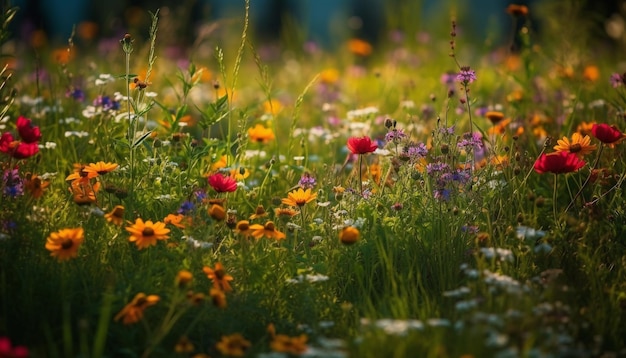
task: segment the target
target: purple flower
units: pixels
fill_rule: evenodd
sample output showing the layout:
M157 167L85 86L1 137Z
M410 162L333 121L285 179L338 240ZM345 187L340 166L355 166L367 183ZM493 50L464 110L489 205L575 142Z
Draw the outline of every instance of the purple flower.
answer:
M407 136L402 129L395 129L395 128L387 132L385 136L385 140L387 143L392 142L398 142L405 138Z
M195 206L196 205L192 202L190 201L186 201L184 202L183 202L177 211L178 214L182 214L185 215L193 211Z
M610 82L613 88L616 88L622 86L624 83L624 78L621 74L617 73L613 73L610 77Z
M444 172L448 171L449 167L450 166L446 163L440 162L434 162L436 163L431 163L427 164L426 169L428 175L432 175L439 172Z
M415 162L420 159L424 157L428 154L428 150L425 145L424 143L420 143L416 144L411 144L403 148L403 152L401 156L408 157L411 162Z
M440 79L441 83L446 85L449 86L449 87L453 85L457 77L457 74L451 71L449 71L441 75Z
M77 88L72 88L74 89L69 89L66 93L66 97L69 98L71 98L77 101L78 102L82 102L85 98L84 90L83 92L82 90Z
M475 71L473 70L468 66L463 66L465 67L461 67L461 71L457 74L456 79L456 81L463 83L465 85L471 83L477 79Z
M450 135L454 134L455 128L455 127L453 124L452 126L445 128L447 127L441 127L439 128L439 132L445 134Z
M438 188L440 189L435 189L433 192L434 198L438 200L447 201L450 199L450 192L448 189L442 188Z
M313 189L316 184L316 179L308 173L304 173L298 183L301 188L305 190L308 189Z
M468 133L463 134L463 138L457 143L457 147L462 150L471 151L469 150L475 149L482 148L483 144L481 134L476 132L472 134Z
M113 110L117 110L121 107L120 106L119 102L115 101L108 96L97 95L99 96L94 100L93 105L96 107L102 107L102 109L106 111Z
M11 197L15 197L23 195L23 182L19 174L18 169L8 169L4 172L2 181L3 183L3 194Z

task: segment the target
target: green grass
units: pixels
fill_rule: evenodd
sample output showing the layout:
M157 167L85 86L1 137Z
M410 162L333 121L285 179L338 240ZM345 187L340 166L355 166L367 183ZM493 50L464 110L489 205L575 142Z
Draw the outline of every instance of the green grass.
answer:
M621 69L610 53L588 51L593 42L576 7L559 8L546 6L529 9L543 25L539 33L531 20L520 18L529 28L509 35L520 46L514 54L505 46L481 43L457 33L451 58L449 30L432 29L430 41L381 42L365 57L342 48L306 54L296 28L271 58L264 58L268 49L250 33L247 11L238 22L219 23L220 31L195 43L182 67L164 51L173 35L160 28L168 13L147 12L147 37L132 34L104 58L91 44L77 36L59 48L46 46L34 49L9 36L5 25L0 33L9 64L3 71L0 132L10 133L16 142L3 140L0 224L0 336L29 349L31 357L216 357L234 355L219 348L224 337L240 333L248 342L245 356L410 357L598 356L624 353L626 312L626 257L623 183L625 166L623 143L604 144L586 128L594 149L580 170L561 174L539 174L533 167L543 153L551 153L558 138L570 137L586 123L609 124L623 130L624 84L614 89L607 79ZM169 237L141 250L129 240L135 219L157 222L181 212L183 228L166 222ZM87 179L81 190L94 191L94 199L79 206L71 190L74 165L102 162L118 164L114 171ZM85 234L76 256L60 263L45 246L54 232L81 227ZM291 218L274 213L305 174L315 178L312 201L291 209L299 213ZM21 137L16 122L23 115L42 131L37 155L16 159L13 152ZM158 303L138 309L144 314L131 325L114 318L140 293L159 296ZM262 226L271 220L284 239L246 237L237 231L243 219ZM346 146L349 137L365 136L376 140L381 151L352 157ZM232 291L218 292L204 270L219 263L232 278ZM238 181L236 191L219 193L208 184L207 176L220 172ZM469 84L440 82L447 70L457 74L461 66L470 66L478 78ZM401 16L389 22L409 37L428 30ZM556 13L571 12L576 36L563 36ZM358 229L359 239L351 245L340 242L340 231L349 225ZM482 137L483 149L462 146L471 128ZM29 172L41 176L45 187L41 198L33 195ZM104 218L118 204L125 208L120 227ZM484 116L485 109L502 111L506 120L495 126ZM261 123L272 135L262 142L250 129ZM181 270L190 271L194 279L182 285L176 279ZM307 335L306 352L295 348L300 334ZM69 61L54 61L58 49L70 52ZM65 96L72 89L82 90L84 100ZM210 210L216 201L223 206L223 217ZM385 136L397 129L398 140L385 143ZM194 346L177 352L183 337ZM261 204L267 215L250 219ZM117 100L119 107L105 108L106 99ZM136 77L146 88L127 87ZM595 78L587 66L596 66L600 76ZM213 167L226 155L225 168ZM216 304L220 294L224 295L226 306ZM13 11L3 14L10 23Z

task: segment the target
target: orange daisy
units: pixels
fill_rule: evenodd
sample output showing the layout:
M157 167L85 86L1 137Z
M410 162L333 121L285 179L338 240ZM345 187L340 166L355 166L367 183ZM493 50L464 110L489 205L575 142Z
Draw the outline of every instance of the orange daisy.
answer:
M156 244L158 240L164 240L169 238L168 234L171 229L166 228L164 223L158 221L153 223L153 222L149 220L145 222L140 218L137 218L134 224L126 227L126 230L131 233L129 240L131 242L135 242L139 249L143 249Z

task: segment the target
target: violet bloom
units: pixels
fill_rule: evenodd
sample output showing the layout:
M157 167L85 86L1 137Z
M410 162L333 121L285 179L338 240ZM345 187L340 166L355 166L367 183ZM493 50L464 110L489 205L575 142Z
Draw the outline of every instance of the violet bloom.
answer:
M462 138L457 144L458 149L469 151L473 149L482 148L483 144L481 134L476 132L471 134L469 133L465 133Z
M446 163L440 162L434 162L436 163L431 163L427 164L426 169L428 175L432 175L439 172L447 172L450 166Z
M182 214L185 215L190 213L194 210L195 206L196 205L192 202L190 201L187 201L183 202L177 211L178 214Z
M71 89L66 92L66 96L67 98L71 98L78 102L80 102L84 101L85 97L84 91L80 90L82 89L73 88L75 89Z
M97 95L99 96L93 101L93 105L96 107L102 107L102 109L106 111L113 110L117 110L121 107L120 106L119 102L115 101L108 96Z
M460 82L466 85L473 82L477 79L475 71L473 70L468 66L463 66L460 71L457 75L456 77L456 81Z
M3 185L3 194L11 197L15 197L23 195L23 182L19 175L18 169L9 169L4 172L2 181Z
M621 74L617 73L613 73L610 77L610 82L613 88L616 88L622 86L624 83L624 78Z
M308 173L304 173L298 183L301 188L305 190L308 189L313 189L316 184L316 180L312 175Z
M390 142L399 142L403 139L407 137L407 136L403 129L395 129L389 130L385 136L385 142L389 143Z
M424 143L419 143L417 144L411 144L403 148L402 156L408 157L411 162L416 162L422 158L426 157L428 153L428 149L426 147Z

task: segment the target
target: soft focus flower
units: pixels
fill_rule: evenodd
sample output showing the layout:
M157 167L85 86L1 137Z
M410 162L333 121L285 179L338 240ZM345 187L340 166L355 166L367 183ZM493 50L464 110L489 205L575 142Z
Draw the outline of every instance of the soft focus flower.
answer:
M19 174L18 169L9 169L5 170L2 179L2 186L3 188L2 193L7 196L11 197L15 197L23 195L23 181Z
M573 153L580 157L582 157L596 150L596 146L591 144L591 140L589 136L585 135L584 137L578 133L573 133L571 141L566 137L564 137L557 141L557 145L553 149L558 152L568 152Z
M134 224L131 225L125 228L131 235L129 239L130 242L135 242L138 249L143 249L156 244L158 240L164 240L169 238L168 234L171 229L166 228L164 223L158 221L153 223L153 222L149 220L145 222L140 218L137 218Z
M168 214L163 220L165 224L170 224L178 228L183 229L185 228L186 224L190 222L190 220L186 220L186 217L182 214Z
M506 8L506 12L512 15L517 16L527 16L529 11L527 6L523 5L511 4Z
M249 218L250 220L254 220L259 218L267 216L268 214L263 205L260 204L256 206L255 213L250 216Z
M185 336L181 336L178 340L174 347L174 351L179 354L189 353L193 352L195 348L192 342Z
M378 148L376 144L372 142L371 138L367 136L361 137L350 137L347 142L347 146L350 151L354 154L365 154L373 152Z
M227 157L226 155L222 155L219 160L212 164L211 165L210 170L213 172L219 170L219 169L227 167Z
M228 176L223 175L219 173L214 174L209 176L208 181L209 185L218 193L229 192L234 192L237 188L237 184L236 180Z
M352 226L346 226L341 230L339 234L339 238L342 243L347 245L352 244L359 240L360 234L359 230L356 227Z
M612 73L609 80L612 87L615 88L619 87L623 85L624 85L624 77L622 74L618 73Z
M175 281L175 285L180 288L183 288L187 286L191 282L193 278L193 274L189 271L184 269L179 271L176 277Z
M485 117L494 125L495 125L504 119L504 115L502 112L496 111L488 111L485 113Z
M242 220L238 222L237 223L234 232L241 235L245 237L248 237L252 235L253 230L250 228L250 224L248 220Z
M226 308L227 304L226 295L224 291L220 289L213 287L210 288L209 293L213 305L217 307L222 309Z
M216 262L214 269L207 266L203 266L203 271L212 282L214 287L222 291L227 292L233 291L229 282L233 280L233 278L231 275L227 274L221 262Z
M299 211L297 211L291 208L276 208L275 210L274 208L275 216L280 218L283 217L290 218L294 216L299 214Z
M210 217L217 221L223 221L226 217L226 211L222 205L216 204L212 204L207 211Z
M251 343L247 340L240 334L239 333L226 336L222 336L220 341L216 344L216 348L218 349L220 353L226 356L242 357L245 356L246 352L250 347Z
M40 198L43 194L46 188L49 186L50 182L48 181L43 181L42 178L34 174L27 173L25 178L24 185L26 189L31 195L32 197L36 198Z
M124 220L123 218L125 210L125 208L124 207L120 205L116 205L110 212L105 214L104 216L107 222L111 223L115 225L120 226L122 225Z
M315 187L316 183L316 179L310 173L306 172L304 173L303 173L298 183L299 186L304 189L311 189Z
M36 142L32 143L27 143L23 141L14 140L12 134L8 132L4 132L0 138L0 152L8 154L17 159L25 159L30 157L38 153L39 147Z
M301 207L317 198L317 193L311 193L311 189L307 189L306 191L301 188L288 193L288 198L282 199L282 203L290 206L294 206Z
M573 153L563 151L565 152L558 152L547 154L542 154L536 161L534 165L534 169L537 173L541 174L549 172L556 174L568 173L571 172L576 171L583 167L586 163Z
M38 142L41 138L41 134L39 126L33 126L31 120L25 117L21 116L17 120L16 125L20 136L23 142L30 144L30 143L34 143Z
M275 139L274 131L270 128L267 128L260 124L256 124L256 126L252 128L248 129L248 135L251 141L256 142L263 143L267 143Z
M369 56L372 52L372 45L367 42L361 39L355 38L348 40L347 47L348 45L348 49L351 53L356 55L366 57L364 56Z
M46 242L45 248L51 252L51 256L55 257L60 261L68 260L77 256L77 252L84 239L84 230L81 228L72 228L68 229L63 229L59 231L51 233Z
M145 309L150 306L154 305L160 301L160 297L156 295L148 295L148 296L143 293L137 293L133 300L124 307L114 318L115 321L122 319L122 323L126 325L133 324L139 322L143 317Z
M600 72L597 66L593 65L587 65L583 70L583 78L589 81L594 82L598 80L600 76Z
M281 240L286 238L286 235L284 233L277 230L274 223L272 221L268 221L264 225L256 224L249 227L253 230L252 236L258 239L263 237L272 238L276 240Z
M626 135L620 131L617 127L606 124L594 124L591 129L593 136L602 142L606 144L614 144L620 141L626 137Z
M268 327L268 331L271 337L270 347L274 352L278 352L285 353L292 355L299 355L308 350L307 343L308 338L306 334L302 334L298 336L292 337L282 334L276 334L274 325L270 324Z
M13 346L11 340L7 337L0 337L0 357L7 358L25 358L29 357L29 351L27 347L21 346Z

